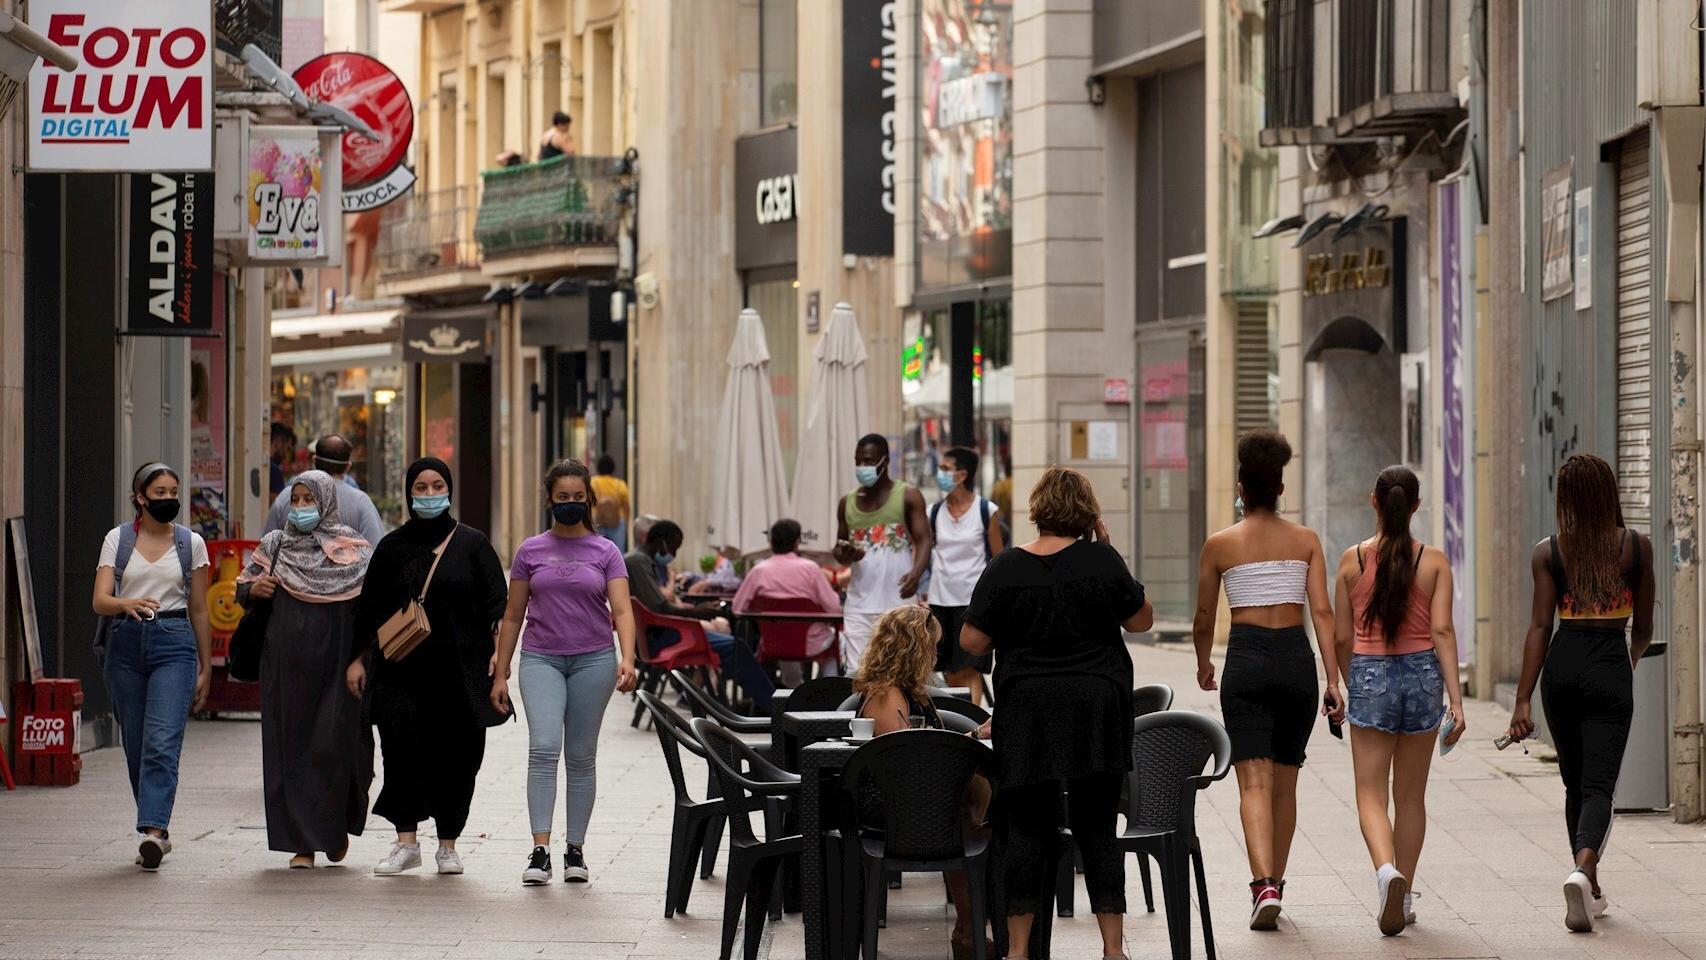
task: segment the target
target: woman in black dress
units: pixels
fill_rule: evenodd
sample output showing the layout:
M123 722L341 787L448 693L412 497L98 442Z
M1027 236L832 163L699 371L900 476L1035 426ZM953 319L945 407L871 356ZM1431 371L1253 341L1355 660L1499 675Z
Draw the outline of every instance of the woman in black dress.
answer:
M1121 782L1131 763L1133 669L1122 631L1144 632L1153 626L1153 609L1109 539L1091 483L1075 470L1049 469L1030 495L1030 515L1040 537L994 558L976 587L959 642L972 655L997 652L992 733L999 774L998 804L1008 837L1005 877L1010 950L1025 950L1036 911L1047 895L1057 854L1060 796L1063 786L1070 792L1070 825L1082 856L1092 912L1096 913L1105 957L1124 957L1122 922L1126 906L1123 858L1113 839Z
M455 844L465 825L485 747L485 729L507 720L488 700L495 653L495 630L506 606L507 586L497 555L483 533L458 522L450 515L451 477L448 466L434 458L422 458L408 468L409 521L383 539L374 554L358 605L354 652L347 679L350 690L359 696L371 689L371 716L379 731L384 763L384 785L373 811L394 824L398 836L390 854L374 868L375 875L394 875L422 865L417 825L428 817L435 819L439 844L435 865L441 875L464 872ZM431 571L431 583L423 604L432 632L401 661L389 661L376 648L378 628L421 592ZM443 551L434 571L435 552Z

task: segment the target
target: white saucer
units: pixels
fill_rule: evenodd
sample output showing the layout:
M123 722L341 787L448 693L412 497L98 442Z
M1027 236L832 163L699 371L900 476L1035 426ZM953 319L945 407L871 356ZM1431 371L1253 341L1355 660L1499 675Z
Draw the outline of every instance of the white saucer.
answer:
M849 744L860 745L870 742L875 739L875 735L868 737L856 737L851 734L840 739Z

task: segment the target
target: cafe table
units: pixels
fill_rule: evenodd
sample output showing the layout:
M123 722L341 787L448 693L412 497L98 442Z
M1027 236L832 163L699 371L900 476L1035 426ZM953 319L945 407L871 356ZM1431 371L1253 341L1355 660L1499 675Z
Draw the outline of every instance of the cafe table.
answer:
M841 945L842 931L832 930L832 921L841 918L840 910L860 910L861 892L858 885L844 892L840 903L832 905L828 899L828 860L825 833L837 827L830 822L840 788L840 773L860 745L836 738L800 746L797 759L801 785L796 817L802 838L801 870L801 912L806 960L850 960L858 951L857 923L846 922L840 924L851 937L851 942ZM1000 862L999 830L990 862L989 915L998 958L1006 953L1004 897ZM1033 921L1029 954L1031 960L1048 960L1054 910L1052 884ZM799 730L810 730L822 714L800 714Z

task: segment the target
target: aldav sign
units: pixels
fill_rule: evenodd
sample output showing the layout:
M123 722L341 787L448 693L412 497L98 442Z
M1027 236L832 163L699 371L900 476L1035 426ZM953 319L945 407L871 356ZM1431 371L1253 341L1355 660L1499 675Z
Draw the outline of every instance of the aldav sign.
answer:
M38 60L29 76L28 163L33 171L164 171L209 170L212 166L213 130L213 45L211 4L203 0L31 0L29 23L78 57L81 66L70 73Z

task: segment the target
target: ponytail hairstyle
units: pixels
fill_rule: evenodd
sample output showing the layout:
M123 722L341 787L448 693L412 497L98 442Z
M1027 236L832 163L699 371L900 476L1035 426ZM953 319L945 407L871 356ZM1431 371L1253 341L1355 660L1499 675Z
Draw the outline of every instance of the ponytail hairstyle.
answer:
M1372 598L1362 617L1364 627L1370 629L1378 625L1388 644L1393 644L1405 618L1416 576L1415 541L1410 532L1410 519L1419 502L1419 481L1414 472L1404 465L1392 465L1381 471L1377 479L1373 495L1379 511L1379 544Z
M1580 609L1611 609L1627 599L1627 587L1622 578L1620 544L1617 532L1623 521L1615 473L1607 462L1593 455L1579 454L1571 457L1559 468L1557 476L1556 510L1558 545L1568 564L1570 583L1555 585L1560 593L1568 591Z

